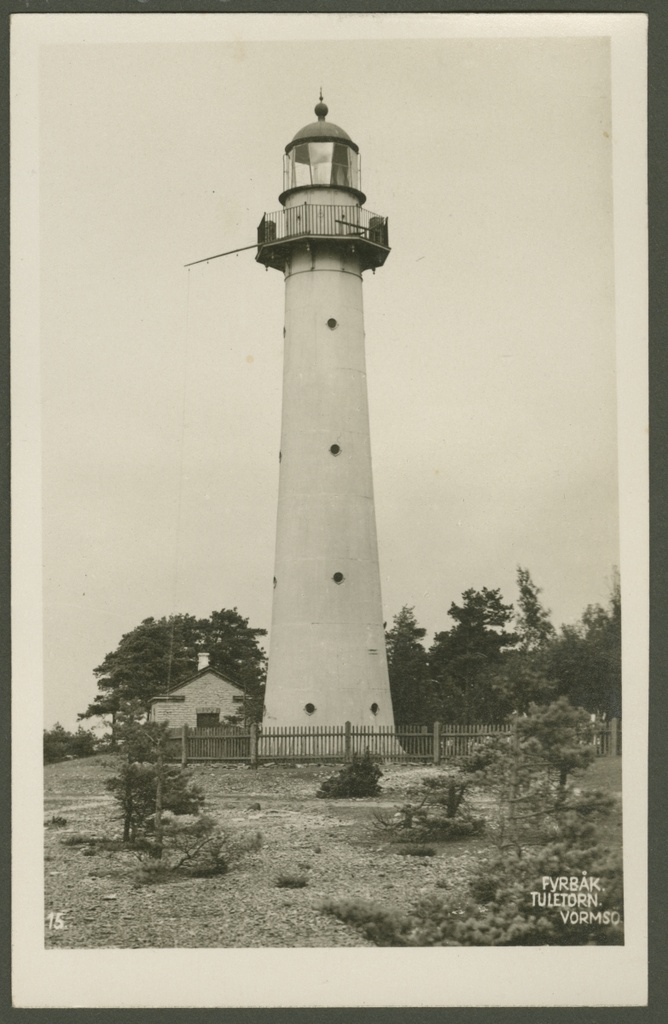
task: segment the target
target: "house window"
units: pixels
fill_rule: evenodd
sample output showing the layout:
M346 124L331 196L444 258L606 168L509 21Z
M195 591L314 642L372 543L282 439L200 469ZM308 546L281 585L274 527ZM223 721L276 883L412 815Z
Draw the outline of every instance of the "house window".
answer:
M218 726L220 723L220 712L198 712L197 715L196 728L210 728Z

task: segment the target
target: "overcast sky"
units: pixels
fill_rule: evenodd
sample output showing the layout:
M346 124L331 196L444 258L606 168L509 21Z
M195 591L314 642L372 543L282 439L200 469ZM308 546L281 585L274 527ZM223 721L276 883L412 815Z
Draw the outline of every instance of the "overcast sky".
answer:
M252 250L185 270L186 262L255 242L262 213L279 209L284 145L313 115L321 83L330 115L360 147L366 208L389 217L391 255L377 275L365 274L364 293L372 448L384 614L388 622L407 603L430 635L451 625L447 610L466 588L498 587L514 601L516 566L528 566L557 625L576 620L589 602L607 603L613 566L619 564L610 55L607 38L331 39L227 42L207 41L59 43L41 48L39 89L40 282L43 500L45 723L71 726L96 693L92 670L144 617L236 607L255 626L270 628L281 402L283 277L256 264Z

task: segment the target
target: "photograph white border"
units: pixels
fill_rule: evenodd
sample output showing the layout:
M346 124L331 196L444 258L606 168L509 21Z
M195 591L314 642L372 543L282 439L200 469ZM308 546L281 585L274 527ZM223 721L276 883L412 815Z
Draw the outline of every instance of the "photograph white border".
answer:
M13 998L16 1007L167 1007L590 1006L645 1005L647 997L647 876L648 525L647 410L646 16L637 14L463 15L423 14L242 15L232 14L24 14L11 16L12 305L13 597ZM353 38L357 39L488 36L582 36L610 36L612 69L614 212L619 435L620 559L623 604L624 752L623 779L625 890L625 945L621 947L530 948L314 949L45 950L43 936L43 796L41 734L35 710L42 706L42 605L39 354L38 73L39 48L49 44L130 41Z

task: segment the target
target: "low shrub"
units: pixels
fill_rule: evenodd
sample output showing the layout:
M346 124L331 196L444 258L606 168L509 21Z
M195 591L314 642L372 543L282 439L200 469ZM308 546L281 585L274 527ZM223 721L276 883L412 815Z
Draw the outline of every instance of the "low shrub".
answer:
M534 854L523 857L499 857L481 865L471 884L472 899L463 902L453 898L439 902L425 901L415 909L419 921L415 936L417 945L434 946L479 946L560 945L567 946L623 944L623 898L621 880L621 860L598 847L587 850L568 849L564 843L555 843ZM593 877L601 887L592 894L598 902L576 914L577 920L571 920L571 909L545 906L544 878L556 879L560 876L582 880ZM538 897L543 897L544 906L538 904Z
M367 938L378 946L406 946L414 944L410 937L414 927L414 922L410 917L392 909L387 909L371 902L348 900L327 901L320 905L321 912L327 913L356 928Z
M277 877L276 886L280 888L305 888L308 884L308 879L304 874L290 873L282 873Z
M415 844L407 844L409 843L401 845L398 851L401 855L407 856L428 857L432 857L436 854L436 850L430 846Z
M473 878L469 884L470 892L473 898L480 904L489 904L495 899L502 882L502 875L492 870L492 869L487 863L484 870Z
M483 817L470 814L464 814L454 818L443 817L439 815L429 816L422 820L417 820L410 829L405 831L397 830L391 841L397 843L407 842L412 843L419 839L443 842L453 841L480 835L485 831L486 821Z
M462 899L459 894L436 899L432 896L419 902L409 917L392 909L360 901L329 901L320 908L356 928L378 946L450 946L623 945L621 859L598 847L571 850L563 843L555 843L534 854L520 858L499 855L482 862L471 886L471 897ZM572 922L568 911L539 905L533 894L546 892L542 881L546 876L554 879L558 877L595 878L600 888L593 892L599 902L592 902L591 917ZM441 888L449 887L445 879L435 883Z
M383 774L377 762L367 750L363 756L353 755L352 761L331 777L323 781L315 795L320 798L339 798L372 797L380 794L380 787L377 783Z
M165 769L163 788L162 806L164 811L169 811L175 815L197 815L205 801L204 789L189 778L187 771L175 766L171 766Z
M60 840L61 844L65 846L72 847L86 845L93 845L97 842L96 837L88 835L75 833L71 835L66 836Z
M183 871L194 877L209 877L226 874L236 866L244 857L261 849L263 844L263 838L261 833L257 832L247 835L225 831L216 827L213 832L211 843L200 851L193 859L182 864Z
M469 781L449 772L441 772L423 779L420 787L411 788L407 792L411 800L398 808L394 814L378 811L371 812L374 826L392 833L394 842L404 841L415 842L419 840L448 841L481 834L485 830L486 821L482 816L473 814L468 808L462 806Z
M162 818L162 833L160 846L154 839L145 840L142 849L137 851L141 866L147 871L138 870L136 881L140 884L146 884L152 881L164 881L180 876L204 878L226 874L245 856L260 849L263 841L260 832L246 834L222 829L210 816L177 816L167 811ZM157 863L160 868L150 866Z
M67 826L67 819L61 816L52 815L50 821L46 823L46 827L57 828L61 828Z

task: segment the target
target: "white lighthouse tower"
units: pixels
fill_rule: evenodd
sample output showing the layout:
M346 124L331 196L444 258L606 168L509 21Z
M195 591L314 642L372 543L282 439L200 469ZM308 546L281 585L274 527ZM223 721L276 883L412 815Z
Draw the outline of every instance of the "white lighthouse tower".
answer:
M364 210L358 147L342 129L326 120L328 109L321 98L315 109L317 120L300 130L285 148L282 210L264 216L258 230L258 261L285 274L284 379L273 610L264 721L268 725L394 725L385 648L373 491L364 342L362 272L383 265L389 253L387 219Z

